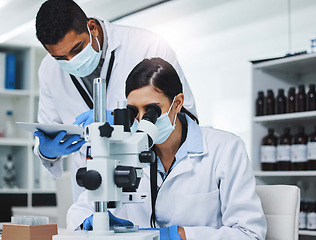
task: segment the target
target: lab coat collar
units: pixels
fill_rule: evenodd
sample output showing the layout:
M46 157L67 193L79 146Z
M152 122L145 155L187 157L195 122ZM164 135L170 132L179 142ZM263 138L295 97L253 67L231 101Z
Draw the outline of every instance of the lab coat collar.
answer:
M92 18L98 20L103 30L104 37L105 36L107 36L107 40L105 37L103 41L103 45L104 47L106 43L107 45L107 50L102 53L102 58L106 58L104 57L110 56L112 51L117 49L120 45L121 44L119 38L117 34L113 28L111 23L105 20L101 19L97 17L94 17Z
M187 121L188 127L187 137L185 142L181 146L176 154L176 159L177 157L180 159L190 154L199 154L203 153L203 135L201 130L197 123L186 114L182 113L178 113L185 116Z
M185 114L184 113L180 113L178 114L182 116L180 117L185 117L187 122L187 134L185 142L184 142L178 150L175 156L175 161L173 164L172 169L184 159L191 153L195 154L196 153L202 153L203 151L203 137L200 129L198 125L189 117ZM166 173L164 169L163 165L160 159L158 157L158 171L159 173L164 175L163 178L167 177L166 176Z
M110 60L111 55L112 51L116 51L116 50L120 45L121 44L117 33L113 27L112 28L112 24L107 21L101 19L96 17L92 17L97 20L98 20L103 30L104 36L107 36L107 40L105 37L103 43L103 47L107 42L107 48L105 52L104 50L101 57L105 59L105 63L103 66L101 70L101 77L104 78L106 77L108 67L107 67ZM116 66L118 62L119 61L115 60L112 68L115 69ZM114 56L116 57L117 56L117 52L115 52ZM110 80L110 84L111 86L111 82Z
M183 173L191 171L193 168L193 158L202 159L202 156L207 153L205 141L203 141L203 135L201 129L190 117L185 114L187 120L188 126L188 131L186 140L179 149L175 156L176 157L176 161L171 172L166 180L167 181L172 178ZM160 160L158 160L158 172L164 172L163 166ZM150 167L144 169L144 172L149 178L150 174Z

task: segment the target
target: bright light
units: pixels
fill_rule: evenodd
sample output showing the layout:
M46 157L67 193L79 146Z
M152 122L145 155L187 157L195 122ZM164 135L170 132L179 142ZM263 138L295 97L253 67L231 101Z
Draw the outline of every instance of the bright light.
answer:
M0 0L0 8L2 8L9 3L10 0Z
M17 36L22 33L27 31L33 27L35 26L35 19L33 19L23 24L16 28L12 29L12 30L7 32L4 34L0 35L0 43L2 43L16 36Z

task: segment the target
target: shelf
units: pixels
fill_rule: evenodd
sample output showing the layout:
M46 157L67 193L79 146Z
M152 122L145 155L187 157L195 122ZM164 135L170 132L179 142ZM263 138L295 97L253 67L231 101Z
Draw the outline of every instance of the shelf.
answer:
M24 97L28 97L30 95L30 91L28 90L14 90L0 89L0 95L3 96L7 96L11 97L9 96L16 97L14 96Z
M294 176L298 176L302 177L307 176L305 177L312 176L316 176L316 171L254 171L254 175L257 177L279 177Z
M309 119L316 118L316 111L307 111L305 112L289 113L283 114L279 114L263 116L253 117L253 122L257 123L272 122L285 121L283 120L293 121L297 120L306 119L311 118Z
M299 235L310 236L316 236L316 231L304 230L299 230Z
M21 138L0 138L0 146L29 146L33 144L33 140L28 139L24 138L25 139Z
M45 189L34 189L30 192L32 192L32 194L56 194L56 190L50 189L49 190Z
M276 71L280 72L297 73L305 73L316 72L315 66L316 64L316 53L312 53L314 54L307 54L289 57L270 61L254 64L253 67L255 69L259 69L267 71Z
M11 189L7 188L1 188L0 190L0 194L22 194L20 193L24 194L22 193L28 194L28 190L24 188L20 189L22 188Z

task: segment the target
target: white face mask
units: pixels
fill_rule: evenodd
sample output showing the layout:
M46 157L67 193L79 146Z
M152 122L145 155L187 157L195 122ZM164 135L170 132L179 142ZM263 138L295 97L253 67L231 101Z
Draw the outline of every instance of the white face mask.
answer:
M158 118L157 117L157 121L155 125L158 128L159 132L159 136L157 140L156 139L155 144L160 144L166 141L172 132L175 128L175 123L177 115L175 115L173 126L171 123L169 116L168 116L171 109L173 105L175 98L175 96L168 111L168 112L165 113ZM131 132L136 132L138 128L139 124L138 120L135 118L133 123L131 127Z
M92 42L92 37L89 29L88 27L88 31L90 36L90 41L86 47L80 52L71 59L69 60L57 60L62 69L66 72L78 77L84 77L90 75L97 67L99 63L101 56L102 53L101 48L99 42L97 38L96 39L98 45L99 51L97 52L94 50L91 44Z
M173 105L175 98L175 96L168 111L168 112L165 113L158 118L156 123L155 124L159 131L159 136L157 140L156 139L155 144L160 144L166 141L169 137L172 132L175 128L175 123L177 115L177 114L175 115L173 125L171 123L169 116L168 116L171 109Z
M133 123L131 127L130 128L132 133L137 131L139 124L138 120L135 118Z

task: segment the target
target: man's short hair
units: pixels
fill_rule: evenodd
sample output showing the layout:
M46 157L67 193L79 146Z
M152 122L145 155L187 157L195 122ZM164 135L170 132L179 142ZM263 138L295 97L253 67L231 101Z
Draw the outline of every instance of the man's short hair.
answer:
M48 0L42 4L37 14L36 19L36 35L38 39L43 45L45 48L45 44L52 45L56 44L63 39L68 32L72 30L79 34L86 32L88 33L87 26L88 19L86 15L80 7L72 0Z

